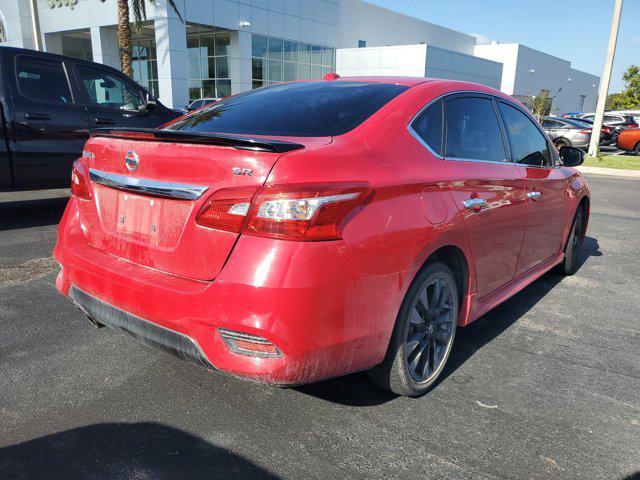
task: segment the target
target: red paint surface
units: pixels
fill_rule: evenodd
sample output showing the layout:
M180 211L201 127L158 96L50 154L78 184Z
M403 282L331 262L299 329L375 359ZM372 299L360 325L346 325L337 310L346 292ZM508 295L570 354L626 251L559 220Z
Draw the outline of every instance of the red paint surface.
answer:
M288 139L307 145L303 149L282 154L249 152L225 147L171 144L101 138L91 139L85 148L95 154L88 167L129 176L209 186L209 190L197 201L171 200L130 194L91 184L92 200L71 199L62 220L55 258L64 266L55 285L67 295L71 284L114 306L194 338L215 368L237 375L280 384L300 384L371 367L383 360L402 299L418 270L431 255L442 247L456 247L464 256L469 267L458 324L465 325L515 293L562 259L562 250L574 212L588 190L578 172L570 168L540 169L506 165L445 161L432 155L408 132L407 125L428 101L450 91L475 90L509 98L490 88L462 82L397 79L410 88L353 131L339 137L318 139ZM374 188L371 196L340 223L341 240L298 242L217 230L197 225L194 218L213 193L223 188L334 182L366 182ZM218 327L265 337L285 354L279 358L258 358L230 352L217 332ZM134 174L125 169L124 154L134 148L142 161ZM478 211L465 210L461 202L474 196L486 198L489 206ZM232 176L231 167L252 168L253 176ZM526 193L534 189L544 193L540 202L527 202Z

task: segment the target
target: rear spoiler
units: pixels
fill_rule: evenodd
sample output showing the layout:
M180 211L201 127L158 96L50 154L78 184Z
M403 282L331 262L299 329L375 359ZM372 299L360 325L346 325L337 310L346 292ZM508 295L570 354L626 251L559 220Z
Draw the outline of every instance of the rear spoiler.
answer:
M265 152L283 153L304 148L304 145L296 143L283 141L224 134L210 133L196 133L173 130L138 128L99 128L91 130L91 137L104 137L161 142L169 142L212 145L232 147L238 149Z

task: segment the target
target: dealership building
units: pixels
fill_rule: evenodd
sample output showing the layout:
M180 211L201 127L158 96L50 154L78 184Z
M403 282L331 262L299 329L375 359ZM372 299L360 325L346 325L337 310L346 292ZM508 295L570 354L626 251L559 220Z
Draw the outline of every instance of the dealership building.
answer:
M545 89L553 99L553 112L594 111L600 78L572 68L569 61L517 44L492 43L480 46L476 37L382 8L360 0L175 0L183 20L162 0L155 7L148 3L146 21L140 34L135 34L133 54L134 78L168 106L183 107L191 100L202 97L222 97L278 82L320 77L334 71L342 75L403 75L467 80L497 88L526 102ZM37 11L34 22L29 0L0 0L0 44L34 49L37 31L44 50L91 60L119 68L117 40L117 0L35 0Z

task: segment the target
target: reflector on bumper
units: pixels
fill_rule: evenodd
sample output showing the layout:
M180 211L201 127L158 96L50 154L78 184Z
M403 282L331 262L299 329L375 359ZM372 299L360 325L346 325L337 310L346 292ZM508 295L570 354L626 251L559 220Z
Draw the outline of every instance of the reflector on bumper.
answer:
M272 343L263 337L235 331L219 328L218 331L225 343L231 351L238 354L262 357L279 357L283 356L282 352Z

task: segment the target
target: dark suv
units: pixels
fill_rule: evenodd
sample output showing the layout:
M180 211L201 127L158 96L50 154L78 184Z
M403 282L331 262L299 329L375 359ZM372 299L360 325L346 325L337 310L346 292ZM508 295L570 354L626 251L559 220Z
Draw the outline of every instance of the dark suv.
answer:
M54 54L0 46L0 190L66 187L69 183L72 162L80 156L91 129L102 127L157 127L179 116L180 112L169 109L153 98L145 89L117 70L103 65Z

